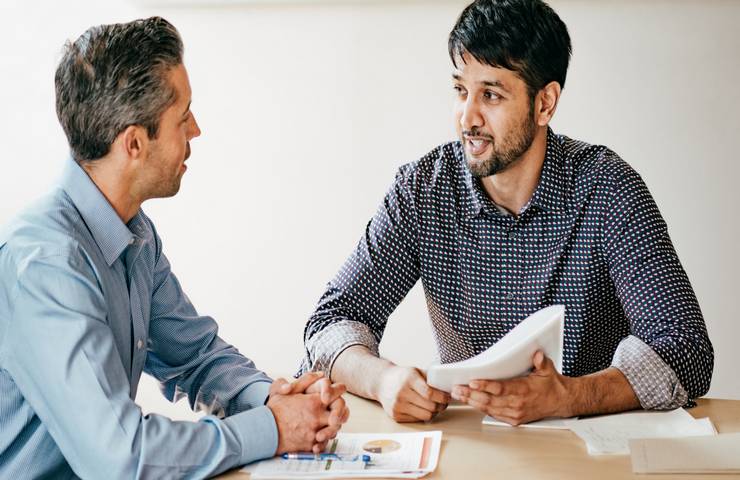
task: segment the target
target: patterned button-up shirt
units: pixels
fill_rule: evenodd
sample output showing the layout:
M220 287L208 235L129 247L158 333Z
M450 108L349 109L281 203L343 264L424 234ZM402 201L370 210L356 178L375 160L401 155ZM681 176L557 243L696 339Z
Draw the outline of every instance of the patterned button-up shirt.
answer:
M337 356L350 345L365 345L376 354L388 317L416 282L421 279L441 362L461 361L484 351L530 314L543 307L559 303L566 306L562 373L576 377L614 366L624 373L644 408L667 409L684 405L708 391L713 367L713 351L696 297L671 243L664 220L641 177L611 150L548 132L546 154L539 183L533 195L517 216L510 215L492 203L468 169L460 142L444 144L417 161L403 166L354 251L328 286L305 329L306 356L302 368L330 371Z

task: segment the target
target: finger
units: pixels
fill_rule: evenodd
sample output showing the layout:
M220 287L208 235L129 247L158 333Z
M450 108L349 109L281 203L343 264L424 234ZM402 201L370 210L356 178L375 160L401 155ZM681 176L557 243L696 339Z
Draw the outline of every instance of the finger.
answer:
M330 414L329 419L329 425L339 426L343 423L342 419L346 405L344 400L340 397L330 404L329 407Z
M487 380L474 380L469 383L469 387L473 390L483 391L492 395L500 395L504 393L504 387L506 382Z
M407 402L400 407L401 413L409 415L413 417L418 421L427 421L432 419L435 412L435 408L433 407L429 409L420 407L414 403Z
M324 443L336 437L340 428L337 427L328 426L321 429L316 433L315 438L316 443Z
M492 395L504 397L507 396L519 396L524 395L530 390L529 383L532 380L527 377L522 377L504 381L495 381L475 380L471 382L471 389L474 384L479 387L474 390L483 391Z
M290 382L289 384L285 378L279 378L274 380L269 390L271 395L278 394L289 394L291 389Z
M515 408L515 405L522 405L523 401L522 397L518 396L495 396L484 392L476 391L471 391L467 398L468 402L473 401L480 404L484 404L489 406L489 408Z
M328 379L323 379L327 381L325 389L322 384L321 397L322 403L327 406L328 406L338 399L345 393L347 389L345 385L341 383L333 384L329 383Z
M317 443L313 445L312 450L313 453L318 454L324 452L326 449L328 442L320 442L322 443Z
M465 402L467 398L472 390L468 386L462 385L455 385L452 390L451 395L454 400Z
M349 407L346 407L346 405L342 416L342 417L341 423L343 424L347 422L350 416L350 411Z
M324 392L328 390L331 384L327 378L320 378L313 383L307 386L303 393L310 394L319 394L323 404Z
M470 399L468 403L470 406L488 415L505 422L514 425L521 424L523 419L522 411L506 407L491 407L490 405Z
M533 359L533 363L535 370L539 370L543 368L544 368L545 361L545 357L544 353L540 350L539 350L534 354Z
M438 404L421 396L419 393L414 390L409 388L405 388L399 395L399 400L406 403L414 405L419 408L427 411L431 413L436 411Z
M323 372L319 371L315 372L308 372L304 374L296 380L291 383L291 389L290 393L303 393L313 384L317 381L323 378Z
M395 421L399 423L415 423L420 421L420 419L414 417L414 416L407 414L396 414L394 418Z
M425 378L422 373L417 370L416 369L417 375L413 377L410 383L411 388L423 398L436 403L449 403L450 396L445 392L436 389L428 385Z

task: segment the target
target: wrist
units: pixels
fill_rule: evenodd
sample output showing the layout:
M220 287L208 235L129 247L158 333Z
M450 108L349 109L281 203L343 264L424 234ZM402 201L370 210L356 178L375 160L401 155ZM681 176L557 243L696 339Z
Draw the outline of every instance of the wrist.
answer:
M568 418L580 415L582 410L582 403L584 387L584 377L571 377L563 376L563 388L564 392L563 396L564 400L560 405L560 410L556 416L566 418Z
M397 366L389 361L378 358L379 362L377 364L378 368L377 370L378 374L372 377L368 386L371 399L372 399L380 403L384 392L387 388L386 385L395 373Z

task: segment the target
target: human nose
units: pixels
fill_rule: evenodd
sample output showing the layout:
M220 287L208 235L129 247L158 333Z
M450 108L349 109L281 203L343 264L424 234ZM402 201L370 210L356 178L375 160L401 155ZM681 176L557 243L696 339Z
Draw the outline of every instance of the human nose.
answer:
M483 120L478 103L474 98L468 97L460 106L460 117L459 119L460 125L463 131L469 131L483 126Z
M191 120L192 118L190 129L190 139L197 137L201 135L201 131L199 126L195 118L194 114L191 114Z

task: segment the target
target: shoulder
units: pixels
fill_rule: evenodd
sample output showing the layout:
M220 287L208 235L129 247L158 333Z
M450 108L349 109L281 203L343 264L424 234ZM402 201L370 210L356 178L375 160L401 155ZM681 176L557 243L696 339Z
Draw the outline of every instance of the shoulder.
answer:
M90 262L82 242L84 225L81 217L63 190L57 189L38 200L17 215L0 230L0 251L3 261L3 276L14 275L19 278L29 266L40 263L78 270L90 268Z
M557 135L556 137L562 149L566 163L571 170L577 199L581 201L594 194L612 198L616 196L623 195L631 191L646 190L644 182L635 169L611 149L603 145L596 145L572 139L563 135Z

